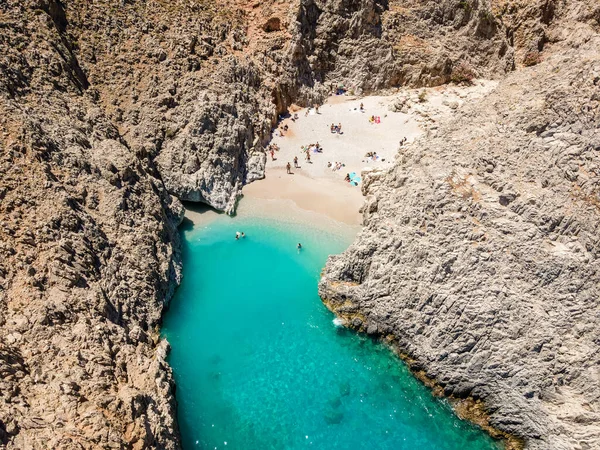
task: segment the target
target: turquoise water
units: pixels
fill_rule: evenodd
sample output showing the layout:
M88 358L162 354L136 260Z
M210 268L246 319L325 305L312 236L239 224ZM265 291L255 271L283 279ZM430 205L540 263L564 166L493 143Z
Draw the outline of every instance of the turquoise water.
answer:
M380 449L429 449L468 450L497 449L501 446L479 430L455 416L446 402L433 396L385 346L334 325L333 316L321 303L317 293L319 275L328 255L344 251L352 238L306 226L253 218L237 219L221 216L207 226L184 230L184 279L165 318L163 332L173 347L169 359L176 377L179 422L185 449ZM244 231L247 237L238 241L234 239L235 231ZM301 241L304 248L299 253L295 245Z

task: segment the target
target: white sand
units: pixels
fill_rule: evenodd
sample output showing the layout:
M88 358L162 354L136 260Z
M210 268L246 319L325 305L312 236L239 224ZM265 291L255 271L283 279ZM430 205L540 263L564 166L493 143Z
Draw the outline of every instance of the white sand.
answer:
M248 213L273 217L291 216L298 219L328 223L332 220L341 225L361 225L361 216L359 210L363 202L361 186L352 186L343 180L348 172L360 173L367 168L391 168L399 148L399 141L406 137L409 144L427 130L434 131L437 127L437 121L451 116L465 101L485 95L495 87L496 82L478 81L471 87L443 86L433 88L404 90L393 96L375 96L360 98L345 96L330 97L317 114L312 108L306 116L306 109L297 110L299 120L286 119L279 124L279 129L287 124L289 129L282 137L276 132L272 142L280 147L273 162L267 154L266 178L244 186L242 199L238 210L240 215ZM399 95L407 96L412 99L408 114L389 111L388 107ZM311 163L306 162L300 147L318 143L324 148L322 153L311 153ZM340 171L333 171L327 167L327 162L341 162L346 165ZM332 134L329 129L332 123L342 125L343 134ZM367 160L366 152L376 152L379 157L377 161ZM187 215L194 223L202 218L198 214L192 212ZM380 116L380 124L369 123L370 116ZM293 175L288 175L285 168L288 161L292 166ZM293 156L298 157L300 169L293 168ZM361 101L364 105L364 113L359 108ZM203 214L205 221L211 213ZM419 99L425 93L425 102ZM456 103L453 109L448 102Z
M315 212L345 224L356 225L361 223L360 209L363 199L360 186L352 186L343 180L347 173L355 172L359 174L366 168L390 168L399 147L399 142L404 136L411 142L422 133L417 120L411 115L388 111L388 104L395 98L376 96L359 99L346 96L331 97L320 109L318 114L312 108L306 116L306 108L298 111L299 120L286 119L280 123L280 128L287 124L289 128L283 136L275 135L272 142L281 148L275 154L275 162L268 153L266 179L254 182L244 187L244 198L241 204L249 198L268 200L290 200L297 208ZM311 163L306 162L300 146L318 143L323 147L322 153L311 153ZM331 123L342 124L342 134L331 134L330 127ZM333 171L326 166L328 162L346 164L340 171ZM376 162L365 157L366 152L376 152L379 158ZM371 124L368 119L373 115L381 118L380 124ZM298 157L300 169L293 168L293 156ZM288 175L285 168L288 162L292 165L293 175ZM364 113L359 108L361 101L364 105Z
M319 115L311 108L309 115L305 117L306 109L298 111L299 119L294 122L290 119L284 120L279 126L288 125L289 129L283 137L275 135L272 142L280 147L280 151L275 154L276 161L272 161L268 154L267 175L269 169L277 167L284 168L289 161L293 166L293 157L298 157L301 168L293 171L314 178L344 181L346 174L352 172L360 173L363 169L371 167L390 167L399 148L399 142L404 136L411 142L422 133L418 123L412 116L407 114L390 112L387 107L394 97L373 96L358 99L345 96L331 97L319 110ZM323 147L323 153L311 153L311 163L306 162L300 146L318 143ZM326 166L328 162L340 162L346 165L341 170L334 172ZM337 124L341 123L343 134L331 134L330 127L332 123ZM364 154L375 151L380 158L376 161L368 160ZM371 124L368 119L373 115L381 117L381 124ZM361 101L364 105L364 112L360 112L359 108Z

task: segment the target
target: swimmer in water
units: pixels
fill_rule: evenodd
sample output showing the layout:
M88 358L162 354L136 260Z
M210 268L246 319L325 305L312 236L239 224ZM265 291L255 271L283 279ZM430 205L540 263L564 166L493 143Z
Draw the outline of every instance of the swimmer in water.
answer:
M239 240L240 236L240 232L236 232L236 234L235 239L238 240Z
M241 237L244 238L246 237L244 232L241 232Z
M302 247L301 243L298 243L297 245L297 249L300 250L302 249Z

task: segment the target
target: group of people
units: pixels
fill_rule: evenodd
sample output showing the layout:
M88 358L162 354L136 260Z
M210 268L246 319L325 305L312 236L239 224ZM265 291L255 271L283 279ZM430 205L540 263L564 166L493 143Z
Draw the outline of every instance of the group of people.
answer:
M293 160L294 168L299 169L300 167L298 162L298 158L296 155ZM291 170L291 164L288 162L286 166L287 175L288 174L293 174L293 172ZM311 163L310 159L310 155L308 151L306 153L307 162Z
M341 130L342 130L342 126L340 122L338 125L336 125L332 123L330 129L331 133L334 134L343 134Z
M319 111L320 106L318 104L314 104L313 108L309 107L306 109L305 116L308 116L310 113L311 109L315 108L314 109L316 114L320 114L320 109Z
M369 121L372 125L374 123L378 124L382 121L381 120L380 116L376 116L372 115L369 120Z
M335 162L335 164L333 164L330 162L329 161L327 166L329 169L330 167L332 171L337 171L346 166L344 164L340 162Z
M286 124L282 125L284 126L279 127L278 132L279 130L279 134L281 137L285 136L285 133L289 130L289 126Z
M367 158L367 162L370 159L374 161L376 161L379 157L376 152L367 152L365 156Z
M320 145L318 141L316 144L310 144L305 146L301 146L301 151L304 152L309 152L322 153L323 149Z

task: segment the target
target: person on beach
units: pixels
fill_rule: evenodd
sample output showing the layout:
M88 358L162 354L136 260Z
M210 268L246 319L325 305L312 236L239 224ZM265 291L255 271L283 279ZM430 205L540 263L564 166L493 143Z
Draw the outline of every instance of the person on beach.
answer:
M294 163L294 168L299 168L298 161L298 160L297 156L295 156L293 161Z
M330 129L331 133L335 133L337 131L335 126L332 122Z
M291 174L292 173L291 170L291 165L288 161L286 168L287 170L287 174Z
M342 129L341 123L339 123L337 128L337 132L338 134L342 134L341 128Z
M310 156L310 152L308 151L307 150L306 156L306 160L308 163L312 163L311 160Z
M274 151L272 147L270 151L270 152L272 160L273 161L275 161L274 155Z
M347 174L344 180L347 182L350 182L351 181L350 176L351 175Z
M360 105L360 111L363 112L364 112L364 106L362 102Z

